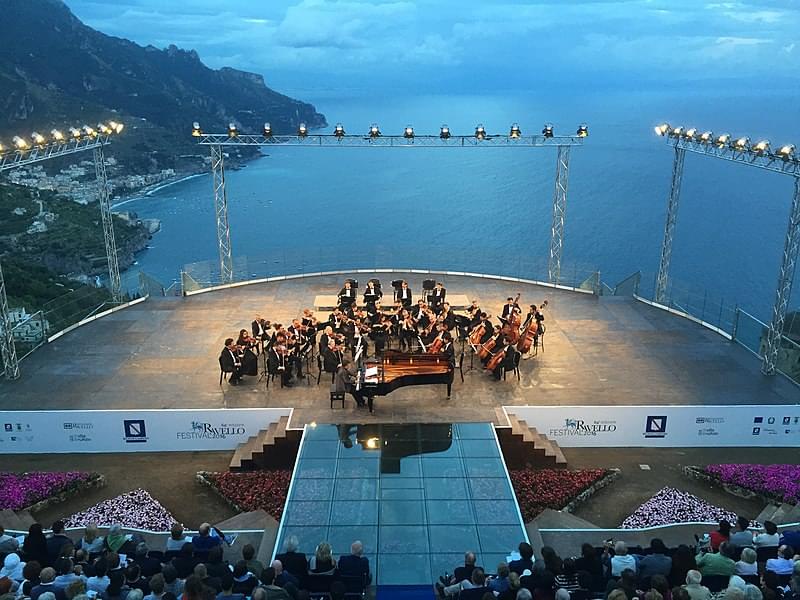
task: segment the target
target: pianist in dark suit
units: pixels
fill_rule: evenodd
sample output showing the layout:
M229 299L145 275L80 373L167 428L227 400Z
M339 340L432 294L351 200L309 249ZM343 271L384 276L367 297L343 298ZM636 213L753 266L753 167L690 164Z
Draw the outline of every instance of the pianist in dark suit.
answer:
M359 376L357 369L349 358L345 356L335 374L333 384L334 391L342 393L350 393L353 397L358 407L364 407L367 403L365 402L364 395L361 391L356 389L356 383ZM369 411L373 412L373 398L369 396Z

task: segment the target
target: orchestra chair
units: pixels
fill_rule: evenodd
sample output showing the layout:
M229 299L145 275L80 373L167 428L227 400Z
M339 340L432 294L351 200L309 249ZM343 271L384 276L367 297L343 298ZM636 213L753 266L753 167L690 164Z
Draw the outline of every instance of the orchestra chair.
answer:
M330 391L330 408L333 409L335 402L341 402L341 407L344 408L345 406L345 392L337 392L332 384Z
M323 360L321 355L317 355L317 362L318 372L317 385L321 384L320 383L323 372L326 372L323 366ZM335 370L330 374L332 375L331 380L332 385L335 378Z
M268 390L270 382L275 380L276 376L280 376L279 375L279 372L275 369L268 368L266 379L266 386ZM283 388L283 378L279 377L280 387Z
M228 375L233 373L233 371L225 371L222 364L222 360L221 356L219 357L220 373L219 384L221 387L223 380L227 381L227 377Z
M521 353L515 349L511 348L508 350L514 352L513 362L514 366L512 370L516 375L519 382L521 378L519 368L521 356ZM509 369L503 368L503 380L506 381L506 374Z

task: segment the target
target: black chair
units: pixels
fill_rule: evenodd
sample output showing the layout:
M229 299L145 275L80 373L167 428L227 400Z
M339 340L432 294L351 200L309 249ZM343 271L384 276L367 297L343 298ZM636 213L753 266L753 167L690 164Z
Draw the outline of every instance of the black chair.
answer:
M275 380L276 377L279 377L280 385L281 389L283 386L283 378L279 376L279 372L274 368L270 368L268 363L266 382L266 387L269 388L270 382Z
M366 597L367 583L366 576L361 576L343 575L339 574L339 579L345 586L345 598L362 599Z
M330 408L333 409L335 402L341 402L341 407L344 408L345 406L345 392L340 392L336 391L332 388L330 391Z
M778 547L772 546L774 547L760 547L756 548L757 558L757 563L765 563L769 559L777 558Z
M754 584L752 585L760 586L760 576L756 574L754 575L747 575L741 576L744 581L749 584Z
M227 375L232 374L232 371L226 371L223 366L222 361L222 357L220 356L218 360L219 361L220 369L220 373L219 384L221 387L223 380L227 381Z
M321 355L317 355L317 362L318 372L317 385L320 385L321 377L323 372L329 372L324 369L323 365L324 363ZM331 383L333 384L335 377L336 372L334 370L331 374Z
M728 587L730 577L721 575L704 575L702 578L701 584L709 589L713 593L720 592Z
M508 352L514 352L513 363L513 368L512 370L516 375L519 382L521 378L519 368L521 357L521 353L512 348L509 348ZM506 374L509 369L504 367L503 372L503 380L506 381Z
M169 551L165 551L164 553L162 562L165 564L169 563L173 558L175 558L180 555L180 551L178 550L171 550Z
M151 550L147 552L147 557L157 559L163 563L165 559L164 557L164 553L163 551L155 550Z
M328 597L331 585L336 579L336 574L320 574L308 573L302 582L303 588L307 590L311 596L316 598L323 597Z

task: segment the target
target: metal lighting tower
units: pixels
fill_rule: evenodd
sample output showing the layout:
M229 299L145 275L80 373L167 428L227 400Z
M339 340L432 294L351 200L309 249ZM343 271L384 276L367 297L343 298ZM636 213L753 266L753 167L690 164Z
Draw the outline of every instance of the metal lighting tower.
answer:
M0 172L64 156L91 150L94 154L98 192L109 271L112 298L118 303L122 298L117 255L110 204L110 195L104 162L103 147L109 143L112 135L121 133L124 128L122 124L111 121L107 124L99 124L96 130L90 127L72 128L68 137L57 130L52 130L50 142L35 132L31 137L32 143L21 137L14 137L14 148L5 149L0 143ZM9 317L5 282L0 268L0 349L3 359L4 374L6 378L15 379L19 377L19 366Z
M276 145L311 148L371 147L376 148L511 148L556 147L558 151L549 262L549 280L556 284L560 276L568 182L570 147L581 146L588 133L586 125L580 125L574 135L554 135L552 125L546 125L541 135L522 135L518 125L512 125L509 134L489 135L480 124L473 135L453 135L447 126L442 127L439 135L417 135L411 126L406 127L401 135L383 135L377 125L372 125L366 135L346 134L342 125L338 123L333 134L311 134L302 123L296 135L273 135L270 125L266 123L262 134L247 134L239 132L234 124L230 125L227 133L204 133L199 124L194 122L192 133L200 145L210 146L221 282L230 284L234 279L232 260L230 226L228 220L228 203L225 185L224 150L230 147L260 147Z
M800 162L793 145L785 145L773 150L766 139L752 144L747 136L734 139L728 134L716 136L710 131L700 133L696 129L672 128L667 123L655 127L656 133L667 138L668 143L675 148L675 159L673 165L673 175L667 213L667 220L656 289L656 299L660 302L665 302L673 232L680 189L684 155L686 151L722 159L794 177L794 191L771 319L768 329L762 365L762 374L775 375L787 309L790 299L800 246Z

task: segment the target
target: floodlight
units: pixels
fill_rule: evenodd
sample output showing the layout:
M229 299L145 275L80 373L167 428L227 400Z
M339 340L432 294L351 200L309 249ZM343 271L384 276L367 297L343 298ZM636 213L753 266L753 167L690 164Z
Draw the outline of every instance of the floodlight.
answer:
M588 128L586 124L581 124L578 128L576 132L576 134L579 138L583 138L588 137L589 133Z
M654 128L656 134L660 136L664 136L670 133L671 129L670 125L667 123L663 123L658 125Z
M697 133L697 129L692 127L692 128L687 129L684 133L684 137L688 140L694 140Z
M379 127L377 123L373 123L370 127L369 132L369 137L374 139L380 137L381 133Z
M31 138L36 145L41 146L45 145L46 144L46 140L45 136L39 133L34 131L31 136Z
M749 147L750 140L746 135L735 140L732 145L734 149L742 151L747 150Z
M107 125L103 123L98 123L97 126L97 131L104 135L110 135L112 132L112 128Z
M263 128L263 133L264 137L268 138L272 137L272 130L271 125L269 122L265 122Z
M723 133L716 138L716 144L720 147L722 147L726 145L730 142L731 138L730 134L724 133Z
M519 126L517 123L513 123L510 128L509 137L513 139L519 139L521 136L521 131Z
M52 129L50 133L53 140L53 141L58 142L63 142L65 138L63 133L60 131L56 129Z
M345 136L345 131L343 126L341 123L337 123L334 130L334 135L338 138L342 139L341 138Z
M70 127L69 130L70 136L75 140L79 140L81 137L82 133L80 129L74 127Z
M761 140L752 146L752 151L757 154L763 154L769 151L770 147L770 142L767 140Z
M440 129L440 138L443 139L448 139L451 137L451 133L448 125L444 124L443 124Z
M112 132L116 134L120 134L124 128L124 124L112 120L108 122L109 127L111 128Z
M413 139L414 137L414 130L412 126L409 125L405 127L403 135L405 139Z
M12 141L17 150L26 150L29 146L28 142L23 138L19 136L13 136Z
M478 124L475 129L475 135L476 139L481 140L487 139L486 138L486 132L484 127L483 124Z
M550 123L546 123L542 129L542 133L545 138L552 138L554 134L553 125Z
M230 138L234 138L238 136L238 129L235 123L231 122L228 126L228 134Z
M776 155L784 160L789 160L793 157L795 150L795 146L791 144L787 144L782 146L777 150Z
M303 122L301 122L298 127L297 133L299 137L304 138L308 135L308 130L306 124Z
M96 131L92 128L87 125L83 125L81 129L84 136L92 138L96 137L97 135Z
M376 437L371 437L366 440L366 444L367 448L372 449L377 449L379 445L380 439Z
M679 127L672 128L668 133L669 136L673 137L678 138L682 137L684 129L682 126L677 126Z
M699 139L702 143L707 144L711 143L713 140L713 132L709 131L706 131L699 136Z
M194 137L201 137L202 135L202 131L199 122L195 121L192 126L192 131L191 135Z

